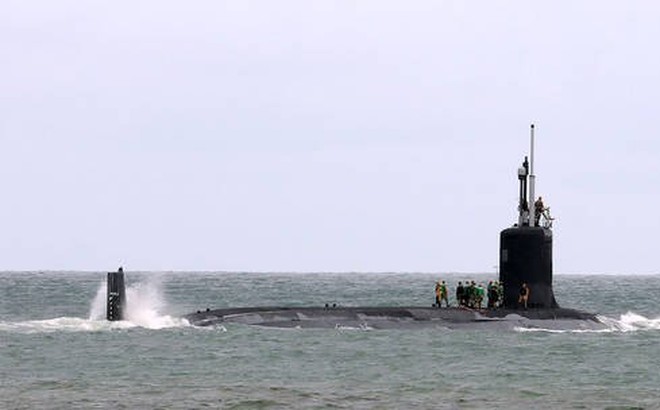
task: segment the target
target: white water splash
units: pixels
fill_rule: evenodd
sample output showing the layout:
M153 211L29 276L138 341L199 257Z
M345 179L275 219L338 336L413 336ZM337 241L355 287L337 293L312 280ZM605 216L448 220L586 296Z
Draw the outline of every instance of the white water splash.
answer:
M357 326L353 326L345 325L337 323L336 325L335 323L335 330L342 331L367 331L374 330L374 328L373 328L366 323L361 323Z
M89 320L92 321L96 321L105 319L106 299L107 291L106 286L106 282L102 281L99 286L95 297L92 302L90 309Z
M536 332L559 333L622 333L644 331L660 330L660 318L650 319L638 314L631 312L627 312L626 314L622 314L619 319L612 318L605 316L597 316L598 321L604 326L601 328L574 329L550 329L539 327L517 327L513 329L519 332Z
M649 330L660 330L660 318L650 319L632 312L628 312L620 316L619 320L603 316L599 316L598 319L610 327L614 331L625 332Z
M161 313L165 307L165 303L162 293L162 285L160 281L155 278L146 282L138 283L130 286L126 288L126 321L131 326L136 326L151 329L158 329L187 326L189 325L185 319L177 318L167 315ZM100 285L90 308L89 320L105 320L106 286L105 282Z
M52 319L17 322L0 322L0 331L4 331L31 334L29 333L45 333L62 331L67 332L91 332L104 331L114 329L122 329L136 327L129 322L110 322L103 320L92 320L80 318L68 317L61 317Z
M126 329L138 327L149 329L160 329L191 326L187 320L162 314L166 306L162 293L162 285L156 280L139 283L126 288L127 301L126 310L126 320L112 322L105 320L106 298L106 282L101 282L95 296L91 303L88 319L72 317L62 317L50 319L19 322L6 322L0 321L0 331L27 333L35 333L65 331L70 332L90 332L105 331L117 329Z
M515 327L514 330L523 333L530 332L553 333L610 333L613 331L610 329L551 329L536 327Z

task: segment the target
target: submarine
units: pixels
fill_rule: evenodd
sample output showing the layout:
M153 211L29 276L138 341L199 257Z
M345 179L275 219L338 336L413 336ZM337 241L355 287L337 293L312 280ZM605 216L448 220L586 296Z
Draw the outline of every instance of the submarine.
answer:
M437 327L453 329L460 328L499 328L510 329L518 327L567 330L576 329L601 329L605 327L596 314L560 307L556 300L553 289L553 238L552 229L553 219L547 209L535 207L534 140L534 124L530 128L530 156L526 157L517 172L519 190L517 222L500 232L499 255L499 279L503 287L500 304L494 308L477 309L463 306L442 308L438 306L340 306L327 304L307 307L275 306L235 307L198 310L182 317L194 326L205 327L233 323L266 327L291 328L351 328L372 329ZM117 272L108 272L107 319L111 321L124 320L126 299L123 270L120 266ZM526 303L520 304L521 288L526 287Z
M292 307L282 306L240 307L198 310L183 317L193 326L213 326L229 323L286 328L397 328L420 327L467 328L511 328L518 327L552 329L601 329L603 325L595 314L559 306L554 295L552 256L553 242L552 227L553 219L547 209L535 207L534 140L534 124L530 128L530 152L518 169L517 176L519 186L518 211L518 222L500 232L499 263L499 279L503 286L502 302L497 308L475 309L464 307L453 307L441 308L437 306L350 307L338 306ZM525 285L527 300L524 306L520 303L521 288Z

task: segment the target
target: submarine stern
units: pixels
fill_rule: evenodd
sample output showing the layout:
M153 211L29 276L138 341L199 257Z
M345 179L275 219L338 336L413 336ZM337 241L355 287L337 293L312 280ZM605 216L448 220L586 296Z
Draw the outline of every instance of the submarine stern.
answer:
M107 272L107 291L106 314L106 319L109 321L117 321L124 320L126 308L126 295L124 275L123 268L120 267L117 272Z

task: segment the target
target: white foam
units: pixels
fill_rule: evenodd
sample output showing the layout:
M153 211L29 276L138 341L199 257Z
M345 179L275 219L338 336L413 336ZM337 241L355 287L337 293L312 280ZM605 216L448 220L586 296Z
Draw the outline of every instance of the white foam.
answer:
M21 333L45 333L61 331L70 332L91 332L134 327L134 325L128 322L108 322L104 320L93 320L71 317L60 317L51 319L17 322L0 322L0 331L5 331Z
M601 328L558 329L551 329L539 327L515 327L514 330L521 332L536 332L559 333L622 333L644 331L660 330L660 318L650 319L638 314L630 312L623 314L617 319L599 315L596 319L605 327Z
M355 326L343 325L338 323L336 324L335 325L335 330L342 331L370 331L375 329L373 328L366 323L361 323L357 326Z
M139 283L126 289L127 306L126 307L126 320L137 326L150 329L159 329L185 326L189 324L185 319L177 318L167 315L161 313L166 304L162 295L162 283L158 280L151 280L144 283Z
M541 328L533 327L535 328L525 327L514 327L514 330L522 333L529 332L555 333L610 333L613 331L610 329L551 329Z
M101 282L91 304L88 318L64 317L50 319L18 322L0 322L0 331L27 333L54 332L58 331L79 332L88 332L107 331L117 329L125 329L139 327L149 329L159 329L191 326L187 320L166 315L160 313L165 309L166 304L162 295L162 287L159 280L150 280L143 283L138 283L127 288L126 293L127 300L126 311L126 320L112 322L105 320L106 298L106 282Z
M598 316L598 320L607 325L614 331L625 332L651 330L660 330L660 318L650 319L633 312L628 312L622 315L621 315L619 319L610 318L605 316Z
M92 301L90 309L89 320L102 320L105 318L106 300L107 291L105 282L101 282L97 290L95 297Z

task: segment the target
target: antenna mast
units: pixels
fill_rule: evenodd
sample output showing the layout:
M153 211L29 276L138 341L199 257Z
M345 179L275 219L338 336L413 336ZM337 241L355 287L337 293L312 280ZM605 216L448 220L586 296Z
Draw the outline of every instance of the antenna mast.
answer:
M535 194L535 185L534 162L534 124L531 124L530 131L530 146L531 144L530 153L530 164L529 187L529 194L530 222L530 226L535 226L536 224Z

